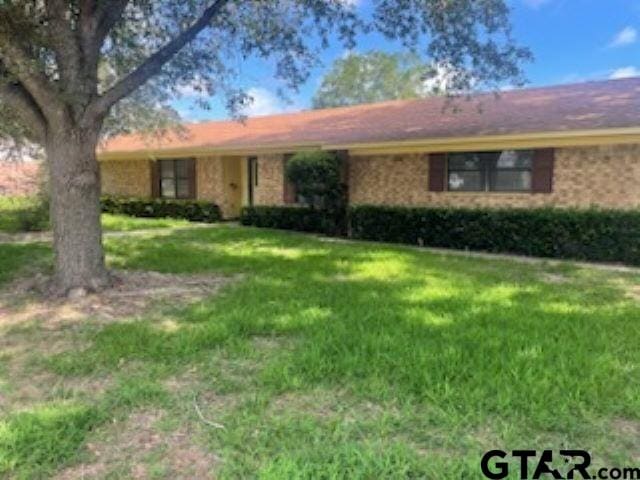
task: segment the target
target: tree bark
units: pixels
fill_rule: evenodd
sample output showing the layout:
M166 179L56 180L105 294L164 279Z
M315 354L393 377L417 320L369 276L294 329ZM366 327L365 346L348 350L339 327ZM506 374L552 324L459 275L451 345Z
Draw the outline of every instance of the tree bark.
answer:
M53 290L54 294L65 295L73 290L96 291L108 287L110 279L105 266L100 215L100 179L99 168L95 153L98 139L99 126L84 128L67 125L59 125L49 129L46 142L46 151L49 168L51 199L50 213L53 224L55 267Z

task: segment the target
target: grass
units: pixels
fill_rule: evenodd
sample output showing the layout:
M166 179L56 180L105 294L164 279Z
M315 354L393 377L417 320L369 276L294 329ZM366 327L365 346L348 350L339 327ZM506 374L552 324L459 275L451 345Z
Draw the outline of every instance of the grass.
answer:
M243 274L242 279L225 288L221 295L190 305L169 306L160 314L102 326L89 323L72 334L79 344L53 354L32 349L24 371L0 374L6 391L39 371L62 381L112 378L110 386L101 394L84 395L67 391L48 392L46 400L21 413L17 407L0 416L0 460L0 473L20 478L37 478L84 459L84 442L95 439L107 418L124 418L132 412L152 408L167 413L155 428L168 432L188 426L200 448L223 459L215 467L218 478L480 478L479 459L488 449L587 448L598 465L622 466L637 463L640 428L640 302L629 293L640 281L640 275L576 267L572 264L530 264L432 254L405 247L328 241L297 234L225 226L217 228L106 239L108 261L112 267L176 273ZM33 262L46 264L51 256L46 247L0 245L0 272L14 271ZM38 334L38 327L2 332L27 348ZM225 425L224 431L206 426L193 411L194 399L199 399L205 416ZM163 456L160 450L145 461L156 464ZM127 478L129 466L119 465L119 476ZM155 464L158 476L171 475Z
M11 233L15 233L19 231L23 228L23 221L27 216L32 217L32 212L36 212L38 208L38 203L37 199L30 197L6 197L0 196L0 232Z
M37 199L29 197L0 197L0 232L9 233L16 233L20 232L26 215L32 216L38 205ZM102 214L102 223L104 231L130 231L148 229L173 228L177 228L189 226L189 222L185 220L166 218L157 219L145 218L138 218L122 215Z
M167 218L137 218L124 215L108 214L102 214L102 226L104 231L129 231L149 229L175 228L188 227L191 223L186 220Z

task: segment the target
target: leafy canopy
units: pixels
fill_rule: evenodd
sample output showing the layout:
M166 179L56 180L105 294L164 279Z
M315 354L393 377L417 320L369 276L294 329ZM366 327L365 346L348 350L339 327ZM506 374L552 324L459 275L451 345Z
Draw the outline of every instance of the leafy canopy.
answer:
M0 6L0 135L15 137L26 134L41 143L49 130L62 121L103 128L103 120L110 115L102 134L164 125L173 115L168 105L186 85L205 95L223 95L230 111L235 113L249 100L243 89L241 67L246 60L256 58L267 60L283 87L294 89L307 79L311 68L317 65L319 51L336 38L347 48L353 48L359 33L375 31L421 53L429 64L447 66L455 75L455 88L494 87L505 82L516 84L522 83L521 61L531 58L528 50L517 45L511 36L508 7L505 0L468 1L372 0L372 14L364 16L349 2L342 0L184 0L179 2L166 0L3 0Z
M429 93L428 81L433 75L433 69L424 63L416 53L387 53L379 51L373 51L365 54L357 54L353 53L336 61L329 72L324 77L320 86L313 99L313 108L326 108L378 102L387 100L419 98Z

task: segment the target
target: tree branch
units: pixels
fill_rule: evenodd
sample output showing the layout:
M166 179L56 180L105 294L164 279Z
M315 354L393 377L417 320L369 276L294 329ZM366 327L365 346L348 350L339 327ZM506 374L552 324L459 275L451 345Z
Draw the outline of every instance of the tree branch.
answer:
M80 5L79 27L82 45L83 50L87 64L93 68L97 68L100 50L107 36L121 18L130 0L115 0L111 1L89 0L83 0Z
M20 119L24 124L23 126L33 134L35 140L40 144L44 141L46 134L46 120L40 109L27 90L23 86L18 83L7 83L5 84L0 84L0 103L10 108Z
M81 71L82 57L82 53L79 46L78 39L72 30L67 15L69 8L68 2L64 0L46 0L45 4L50 25L48 31L56 56L56 60L58 64L62 85L69 86L68 90L76 92L82 91Z
M38 48L42 38L32 19L27 17L26 10L16 7L2 13L0 25L0 72L10 80L18 81L36 103L43 115L47 117L61 113L63 105L58 96L58 91L52 84L44 71L43 59L39 57Z
M206 28L214 17L222 10L228 0L217 0L206 9L197 21L148 58L137 68L117 83L95 102L95 113L103 115L116 103L133 92L153 76L159 73L164 65L168 62L186 45L196 38L198 34Z
M98 50L102 47L104 41L109 33L115 26L121 18L130 0L115 0L111 1L103 1L98 4L96 18L97 19L95 40L96 39Z
M63 105L48 79L44 73L38 69L38 60L31 57L27 51L21 46L15 43L15 39L5 38L3 31L0 35L0 59L7 71L20 81L25 90L28 92L44 115L60 113L63 109Z

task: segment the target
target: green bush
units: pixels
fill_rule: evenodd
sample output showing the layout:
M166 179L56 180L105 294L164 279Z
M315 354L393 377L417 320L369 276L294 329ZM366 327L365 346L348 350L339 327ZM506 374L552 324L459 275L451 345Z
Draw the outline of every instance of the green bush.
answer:
M302 216L306 218L312 216L321 219L321 230L313 229L329 235L341 235L346 233L347 221L347 186L343 183L342 174L342 159L334 153L323 151L298 152L288 160L285 173L288 181L294 185L298 199L304 206L312 210L319 210L319 214L303 214L293 211L293 215Z
M101 201L103 213L122 214L136 217L155 218L176 218L199 222L213 223L221 220L221 213L219 208L216 204L204 201L186 200L151 199L133 198L103 197Z
M499 253L511 253L535 256L624 263L640 266L640 211L582 210L554 209L482 209L407 208L399 207L357 206L350 209L351 237L361 239L421 245L436 247L485 251Z
M4 197L0 196L0 232L12 233L42 231L49 229L50 224L49 219L49 203L48 199L44 194L31 197Z
M290 158L286 167L286 178L295 186L297 194L304 198L308 206L318 208L331 208L342 203L344 187L341 183L341 161L334 153L323 151L298 152Z
M334 216L326 211L307 207L301 207L257 206L255 207L245 207L242 211L240 222L244 225L266 228L282 229L329 234L333 234L335 229L335 220Z
M36 232L48 230L50 226L49 215L49 209L48 204L39 204L31 208L23 209L16 212L16 222L18 231L23 232Z

